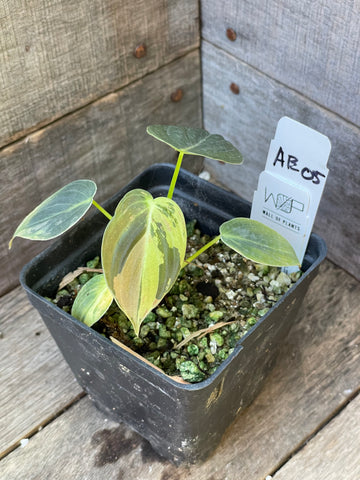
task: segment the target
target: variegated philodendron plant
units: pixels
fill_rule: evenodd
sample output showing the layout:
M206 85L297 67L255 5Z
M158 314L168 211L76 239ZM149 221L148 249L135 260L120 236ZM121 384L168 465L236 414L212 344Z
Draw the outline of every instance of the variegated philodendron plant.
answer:
M221 241L244 256L256 262L276 266L298 265L298 260L291 245L275 231L256 221L245 218L235 218L220 225L220 234L189 258L185 259L187 235L183 212L172 197L184 154L198 155L233 164L242 164L241 153L220 135L213 135L202 129L174 126L154 125L147 128L149 134L178 151L179 155L167 197L153 198L149 192L138 188L128 192L119 203L113 216L104 210L94 199L97 187L92 180L77 180L60 189L31 212L17 228L9 244L10 249L15 236L35 240L48 240L59 236L80 220L92 204L98 208L109 220L102 239L101 254L103 273L92 278L79 292L72 307L72 316L91 326L104 315L114 299L131 322L137 336L142 322L150 311L157 306L173 285L183 267L216 242Z

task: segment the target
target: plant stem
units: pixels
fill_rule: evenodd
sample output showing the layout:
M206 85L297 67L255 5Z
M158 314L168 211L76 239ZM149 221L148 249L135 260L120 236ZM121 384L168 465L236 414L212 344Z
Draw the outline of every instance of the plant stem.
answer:
M178 157L176 165L171 182L167 196L167 198L172 199L174 191L178 176L181 166L182 160L184 155L184 151L180 151Z
M102 207L94 200L92 200L92 204L102 213L110 220L112 219L112 216Z
M186 258L183 264L182 267L183 268L188 264L191 262L209 248L216 243L221 239L221 238L220 234L213 239L202 247L200 249L187 259Z

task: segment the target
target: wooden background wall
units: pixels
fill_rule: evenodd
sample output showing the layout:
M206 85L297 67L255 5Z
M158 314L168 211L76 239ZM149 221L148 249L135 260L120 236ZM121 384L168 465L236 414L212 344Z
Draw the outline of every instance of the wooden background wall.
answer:
M258 0L201 0L204 125L210 132L220 132L235 144L244 153L245 163L241 168L207 161L207 167L216 179L250 200L257 185L258 176L264 167L270 142L274 135L278 120L285 115L309 126L328 136L333 146L328 165L330 172L314 228L328 243L328 257L360 279L359 245L360 241L360 24L360 3L350 0L338 1Z
M1 171L0 194L1 215L0 220L0 258L2 269L0 280L0 294L9 291L18 281L19 271L23 264L44 247L42 243L29 242L17 239L10 253L7 248L8 241L17 225L30 210L51 193L68 182L80 178L93 178L98 185L97 200L101 202L115 192L146 166L156 162L175 160L171 149L150 138L145 131L147 125L153 123L178 123L201 126L201 104L199 18L198 2L194 0L173 1L169 0L37 0L28 3L20 0L0 1L0 164ZM196 169L202 167L199 160Z
M0 294L10 290L17 282L19 270L26 261L43 248L43 244L16 240L11 251L7 251L8 240L19 222L40 201L65 183L77 178L93 178L98 184L98 201L105 199L146 166L157 161L175 160L167 147L153 141L145 132L146 125L156 121L201 126L201 93L203 97L204 127L213 132L220 132L238 146L245 156L245 165L239 168L208 162L207 167L216 179L247 198L251 199L279 118L287 115L327 135L333 144L329 162L330 174L314 229L327 240L330 258L359 278L359 203L360 109L359 104L360 52L359 2L291 1L201 0L203 92L200 83L199 9L197 0L77 0L36 0L26 3L20 0L6 0L0 3L0 206L0 258L3 267L0 279ZM141 57L142 48L144 44L147 53ZM182 89L182 95L172 95Z

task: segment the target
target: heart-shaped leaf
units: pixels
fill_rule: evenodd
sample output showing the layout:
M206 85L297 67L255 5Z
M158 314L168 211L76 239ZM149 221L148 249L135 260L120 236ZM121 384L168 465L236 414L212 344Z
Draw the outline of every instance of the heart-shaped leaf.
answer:
M106 312L110 306L113 300L113 295L107 286L105 278L103 274L99 274L90 279L81 289L75 299L72 309L71 314L76 318L90 327L98 321Z
M255 262L272 266L288 266L299 265L299 261L290 243L283 237L274 230L258 221L246 218L235 218L222 224L220 228L220 232L221 240L227 245L245 257Z
M180 126L152 125L147 127L147 133L159 140L167 144L176 150L182 153L202 156L232 164L241 164L243 160L241 154L230 142L226 140L220 135L211 134L207 131L199 128L184 127Z
M25 218L17 228L9 244L10 249L15 236L33 240L47 240L52 239L62 234L72 226L84 215L91 205L97 188L95 183L90 180L77 180L67 185L56 192L44 201L29 214Z
M187 237L184 216L178 205L170 199L161 197L154 199L150 193L140 189L135 189L126 194L117 207L115 214L105 230L102 245L102 263L107 284L119 306L131 321L137 336L143 320L152 309L157 306L165 294L170 290L178 275L185 255Z

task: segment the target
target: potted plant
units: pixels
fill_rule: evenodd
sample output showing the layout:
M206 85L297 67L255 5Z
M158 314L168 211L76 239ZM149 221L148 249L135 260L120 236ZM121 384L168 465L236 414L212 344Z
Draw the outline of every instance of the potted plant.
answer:
M219 135L212 135L201 129L156 125L147 128L148 133L179 151L177 166L156 165L139 176L102 207L94 199L96 185L90 180L79 180L71 183L50 197L26 217L16 230L10 244L15 236L43 240L53 238L66 232L61 239L27 265L21 273L21 281L32 303L38 310L79 382L88 393L98 407L113 417L124 421L150 441L156 451L176 463L193 463L206 458L216 446L225 430L238 412L254 399L274 361L282 340L288 332L300 303L326 252L325 244L319 237L312 235L302 268L304 273L271 309L263 309L260 320L246 318L244 336L223 354L223 361L209 376L205 375L206 353L200 358L199 347L189 340L204 334L209 363L213 363L211 347L218 350L222 346L221 331L228 333L237 320L222 322L221 313L214 314L213 297L208 295L208 326L192 334L179 324L175 343L164 330L163 325L181 309L182 316L192 324L199 312L184 306L188 291L175 291L176 303L165 303L162 311L161 301L178 286L187 265L204 255L212 245L222 242L238 254L260 264L281 266L298 264L298 260L292 248L285 239L267 227L248 218L250 209L247 202L180 169L184 153L200 155L231 163L242 163L241 154ZM143 342L151 322L156 324L163 345L172 342L170 356L175 357L178 370L176 375L167 375L121 342L114 343L93 328L113 305L118 305L131 328L133 345ZM60 280L68 273L99 255L101 250L102 272L94 276L78 291L70 313L64 312L46 298L55 296ZM196 218L203 234L216 236L186 257L187 239L185 217L189 220ZM245 290L248 297L255 296L259 303L266 288L263 283L258 293L251 287ZM71 228L84 215L92 204L100 211ZM179 355L175 350L187 341L188 357ZM263 277L267 277L265 268L259 266L252 278L261 270ZM151 317L155 308L156 321ZM174 323L169 329L177 330Z

